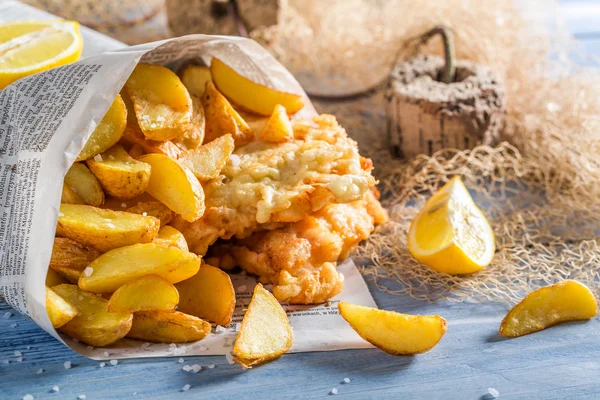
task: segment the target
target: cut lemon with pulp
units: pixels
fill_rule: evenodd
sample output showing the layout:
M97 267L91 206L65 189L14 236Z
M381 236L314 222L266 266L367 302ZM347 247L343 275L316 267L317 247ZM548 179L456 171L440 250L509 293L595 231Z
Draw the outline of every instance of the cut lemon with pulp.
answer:
M438 272L450 274L466 274L475 272L487 266L491 261L495 252L495 241L493 232L485 216L475 203L458 175L452 179L428 200L412 222L408 236L408 248L412 255L421 263Z
M20 78L66 64L77 61L81 55L83 43L79 30L79 23L73 21L55 20L48 21L23 21L0 24L0 90Z

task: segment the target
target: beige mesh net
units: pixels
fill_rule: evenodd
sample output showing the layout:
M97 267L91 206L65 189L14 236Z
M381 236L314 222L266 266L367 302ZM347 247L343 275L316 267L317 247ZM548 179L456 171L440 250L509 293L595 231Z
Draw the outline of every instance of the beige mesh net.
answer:
M363 267L363 272L374 279L380 289L429 301L517 301L526 291L566 278L575 279L588 285L600 296L600 157L600 80L598 75L578 68L569 61L577 51L577 46L555 20L556 4L548 1L530 1L524 10L512 2L481 0L428 1L392 0L343 0L323 2L316 0L291 0L285 16L286 23L272 29L254 32L254 37L268 46L300 79L310 92L326 89L332 94L371 86L386 76L397 52L404 41L441 22L450 26L456 34L457 57L488 65L504 78L508 95L508 119L503 144L495 148L482 146L470 151L448 150L404 164L390 158L385 147L385 100L381 92L366 98L344 103L322 102L317 105L320 110L336 114L341 122L360 143L362 151L373 158L382 187L384 203L390 209L391 221L379 229L359 251L359 255L372 260ZM473 276L457 277L440 274L418 264L407 251L406 237L411 221L426 198L454 175L461 175L490 221L496 235L497 253L491 265ZM440 54L441 44L434 40L424 51Z

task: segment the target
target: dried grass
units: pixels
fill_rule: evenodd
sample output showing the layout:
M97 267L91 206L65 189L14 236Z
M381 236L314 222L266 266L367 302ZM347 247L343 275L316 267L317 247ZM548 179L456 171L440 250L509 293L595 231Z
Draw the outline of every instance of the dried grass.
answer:
M569 60L578 47L555 20L556 4L549 1L528 1L526 10L518 9L514 3L485 0L426 1L358 0L321 1L317 0L292 0L283 25L253 34L268 46L312 92L327 86L329 93L349 92L372 85L386 76L398 50L406 39L425 31L435 24L443 23L455 30L458 57L486 64L504 78L508 96L508 114L504 137L507 142L495 148L482 146L470 151L445 150L430 157L422 156L407 164L392 160L385 148L385 102L382 93L350 103L321 103L320 108L335 114L359 142L363 151L373 158L382 184L385 205L390 209L391 221L376 232L358 253L372 261L362 268L364 273L373 278L380 289L429 301L516 301L528 290L566 278L575 279L588 285L600 296L600 157L600 80L598 74L576 68ZM455 277L437 273L422 266L411 257L406 248L406 235L412 219L425 200L453 175L461 175L494 227L498 250L492 264L479 273L465 277ZM434 41L424 51L440 54L440 43Z

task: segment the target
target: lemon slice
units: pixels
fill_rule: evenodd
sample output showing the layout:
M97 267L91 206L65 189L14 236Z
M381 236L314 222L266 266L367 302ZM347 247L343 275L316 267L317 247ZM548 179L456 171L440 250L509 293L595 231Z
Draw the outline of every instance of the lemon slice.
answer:
M73 21L53 20L51 21L23 21L0 24L0 90L20 78L36 73L73 62L78 60L82 51L83 43L79 30L79 23Z
M475 272L487 266L491 261L495 252L495 241L493 232L485 216L474 202L467 189L459 177L454 177L427 201L425 205L412 222L408 237L408 249L415 258L423 264L438 272L450 274L466 274Z

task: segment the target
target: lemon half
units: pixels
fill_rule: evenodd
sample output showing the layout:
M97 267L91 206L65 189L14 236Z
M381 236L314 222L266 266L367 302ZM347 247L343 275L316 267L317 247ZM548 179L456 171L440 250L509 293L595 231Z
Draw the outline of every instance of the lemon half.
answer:
M73 21L55 20L48 21L23 21L0 24L0 90L20 78L36 73L73 62L78 60L82 52L83 42L79 30L79 23Z
M495 240L493 232L483 212L477 207L459 176L452 179L428 200L412 222L408 237L408 248L412 255L421 263L438 272L450 274L469 274L482 269L491 262L495 252Z

